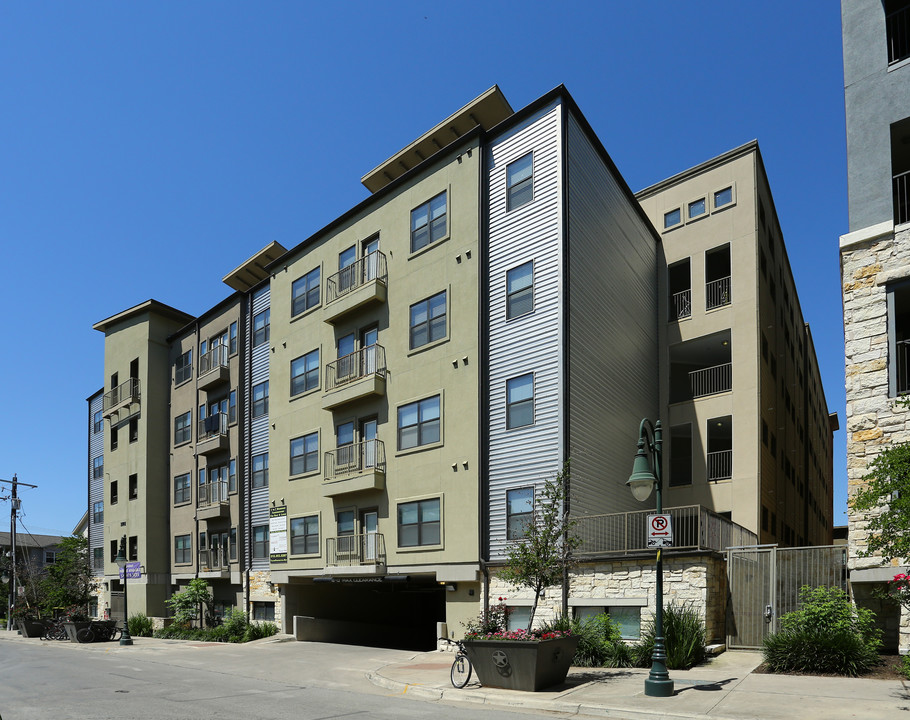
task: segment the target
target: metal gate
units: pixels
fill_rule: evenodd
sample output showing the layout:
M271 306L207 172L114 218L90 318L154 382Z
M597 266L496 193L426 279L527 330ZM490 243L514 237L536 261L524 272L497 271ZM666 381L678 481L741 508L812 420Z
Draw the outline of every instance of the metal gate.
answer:
M110 591L110 619L120 621L122 622L125 618L124 605L124 595L123 591Z
M833 587L846 590L846 546L832 546L788 548L766 545L759 546L727 548L728 605L727 610L727 644L728 648L749 649L761 648L766 634L779 630L779 617L798 608L798 591L803 585Z

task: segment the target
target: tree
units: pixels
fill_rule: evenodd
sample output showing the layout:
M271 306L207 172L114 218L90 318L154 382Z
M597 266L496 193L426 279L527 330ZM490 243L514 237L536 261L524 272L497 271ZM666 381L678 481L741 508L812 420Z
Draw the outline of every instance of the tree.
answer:
M535 501L532 517L525 526L523 536L513 541L506 550L507 559L505 568L500 572L500 578L516 587L527 587L533 591L533 600L527 630L531 632L539 598L545 589L562 583L565 574L575 563L573 552L581 542L573 533L575 523L570 519L566 506L567 490L570 477L569 466L568 461L555 477L546 480L539 496Z
M902 443L885 449L869 466L869 472L863 479L864 485L849 500L853 512L867 513L868 543L866 549L861 551L860 555L866 557L878 554L887 562L893 559L910 558L910 443Z
M191 580L186 588L173 594L165 603L174 611L174 620L177 625L190 626L193 620L211 614L213 603L213 598L204 579L196 578ZM205 615L199 611L204 609Z

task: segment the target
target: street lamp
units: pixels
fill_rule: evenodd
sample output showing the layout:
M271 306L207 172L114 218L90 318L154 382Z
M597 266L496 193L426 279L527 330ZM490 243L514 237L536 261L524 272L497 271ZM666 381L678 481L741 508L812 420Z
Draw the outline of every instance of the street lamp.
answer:
M126 549L126 535L122 535L117 555L114 561L123 574L124 608L124 616L123 627L119 644L122 646L133 645L133 641L129 633L128 624L127 584L127 577L128 573L126 568L127 564Z
M659 419L654 425L646 418L640 422L638 448L634 461L632 474L626 483L637 501L643 502L650 496L652 489L656 489L656 514L662 514L662 486L661 465L662 433ZM673 695L674 683L670 678L666 666L666 653L663 629L663 580L661 550L658 547L656 563L656 595L655 636L650 674L645 681L645 695L656 697L668 697Z

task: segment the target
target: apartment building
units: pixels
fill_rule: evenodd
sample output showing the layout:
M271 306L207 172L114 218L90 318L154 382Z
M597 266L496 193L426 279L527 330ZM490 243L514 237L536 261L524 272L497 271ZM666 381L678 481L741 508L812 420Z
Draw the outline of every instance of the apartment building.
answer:
M910 390L910 378L907 348L910 343L910 3L905 0L850 0L841 4L843 38L849 211L849 232L840 238L845 344L848 494L852 494L861 487L870 462L888 445L910 441L910 411L894 402ZM907 559L884 565L880 558L861 556L867 545L867 517L850 509L848 531L850 580L856 601L873 606L884 622L886 646L910 649L910 614L879 604L873 592L907 564Z
M88 451L87 474L88 502L85 521L89 555L93 571L98 582L95 601L95 614L104 608L97 601L102 595L101 591L104 581L105 559L104 504L105 481L104 460L105 426L103 406L104 390L103 387L86 399L88 412L87 424Z
M637 197L660 234L658 326L661 350L661 417L669 435L664 452L667 481L664 504L708 507L757 534L761 543L794 546L831 544L833 527L831 434L837 429L837 415L828 413L811 333L805 323L758 143L753 141L638 192Z

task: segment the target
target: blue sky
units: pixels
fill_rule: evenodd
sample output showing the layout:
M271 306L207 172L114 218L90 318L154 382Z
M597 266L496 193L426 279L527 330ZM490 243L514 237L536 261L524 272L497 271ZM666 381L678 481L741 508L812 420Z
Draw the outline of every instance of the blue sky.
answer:
M844 421L843 343L837 238L847 231L845 138L839 2L764 0L760 3L680 2L344 2L30 2L0 4L0 239L4 343L0 354L0 478L18 477L39 489L23 491L24 524L31 532L70 532L86 507L87 397L103 385L103 337L91 324L151 297L197 315L230 293L219 278L273 239L290 248L367 196L359 177L493 84L499 85L515 109L564 82L634 191L755 138L760 143L806 319L812 327L829 407ZM841 429L835 444L835 523L845 523L845 438Z

